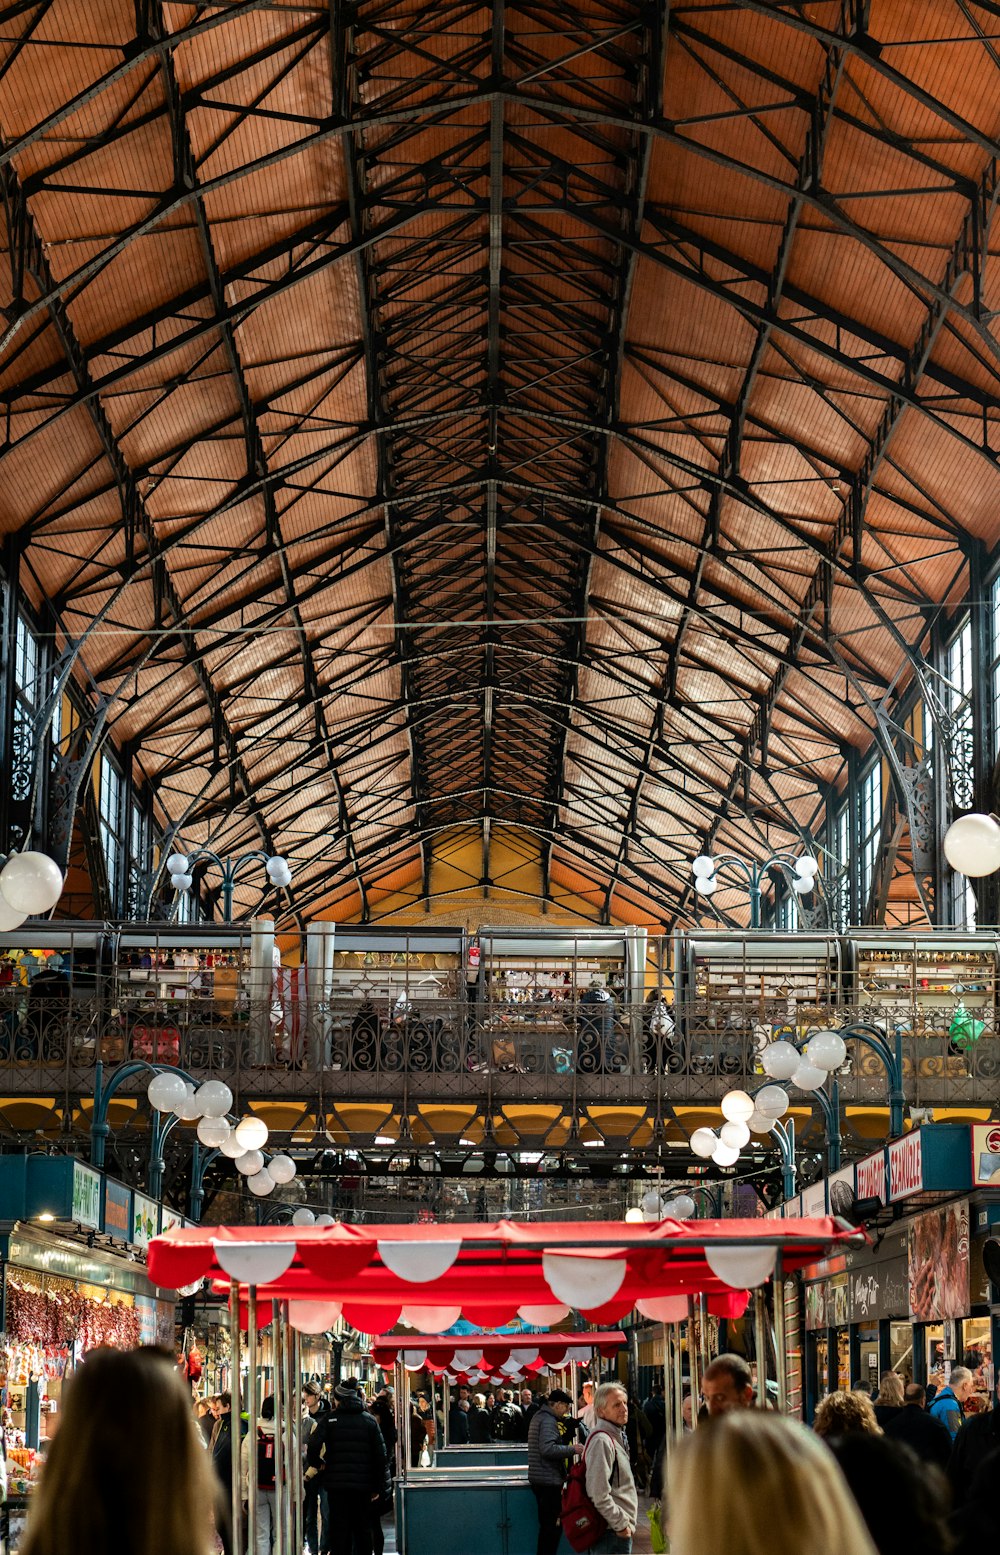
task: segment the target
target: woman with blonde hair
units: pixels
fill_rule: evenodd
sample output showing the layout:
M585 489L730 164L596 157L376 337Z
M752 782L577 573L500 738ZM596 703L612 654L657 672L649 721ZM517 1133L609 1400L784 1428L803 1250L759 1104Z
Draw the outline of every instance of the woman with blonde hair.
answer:
M174 1360L164 1351L148 1348L128 1352L105 1348L90 1352L68 1385L60 1425L49 1450L39 1487L32 1497L20 1555L206 1555L215 1547L213 1515L216 1494L211 1464L193 1416L190 1394L179 1377Z
M856 1432L880 1434L882 1429L877 1420L872 1402L867 1395L856 1392L836 1391L823 1398L817 1408L813 1423L813 1431L822 1438L837 1438Z
M672 1555L809 1555L875 1555L875 1549L831 1452L800 1424L779 1415L753 1410L731 1412L706 1423L685 1440L673 1454L669 1469L670 1545Z
M901 1377L894 1370L881 1374L879 1390L874 1402L874 1412L878 1424L884 1430L890 1421L901 1413L904 1403L904 1385Z

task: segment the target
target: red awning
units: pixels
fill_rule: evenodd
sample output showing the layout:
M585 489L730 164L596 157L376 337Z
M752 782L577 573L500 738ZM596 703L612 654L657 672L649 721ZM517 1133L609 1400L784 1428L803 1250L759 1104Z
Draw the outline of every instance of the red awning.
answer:
M187 1227L152 1240L148 1255L150 1279L160 1287L178 1289L210 1278L223 1290L234 1280L243 1288L254 1284L261 1300L288 1299L305 1312L341 1304L345 1318L362 1333L381 1333L395 1326L405 1308L412 1323L423 1313L456 1312L480 1328L502 1327L520 1313L546 1309L554 1323L571 1307L596 1324L615 1322L637 1305L649 1316L673 1321L679 1315L663 1306L665 1299L704 1292L719 1315L740 1315L747 1288L769 1279L780 1251L786 1272L814 1261L836 1248L864 1243L865 1234L830 1218L787 1220L666 1221L643 1225L619 1222L414 1224L377 1226L342 1224L322 1228L289 1226ZM451 1326L445 1323L436 1315L425 1326Z
M591 1331L551 1333L434 1335L393 1335L376 1340L372 1346L373 1360L383 1369L390 1368L399 1355L413 1367L420 1356L432 1371L453 1372L463 1377L476 1372L494 1373L507 1366L518 1373L531 1372L546 1366L560 1368L573 1355L588 1356L595 1351L609 1360L626 1344L626 1335L620 1331Z

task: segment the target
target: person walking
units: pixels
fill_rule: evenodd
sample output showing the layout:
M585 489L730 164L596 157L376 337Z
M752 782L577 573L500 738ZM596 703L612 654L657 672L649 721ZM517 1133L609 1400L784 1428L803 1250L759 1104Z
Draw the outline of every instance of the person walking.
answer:
M219 1532L223 1543L224 1555L232 1555L231 1532L233 1511L232 1496L232 1463L234 1422L232 1412L231 1394L227 1391L219 1395L217 1424L211 1442L212 1462L221 1487L221 1497L226 1515L222 1518ZM237 1424L239 1442L246 1427L241 1419Z
M963 1405L974 1391L974 1384L971 1370L962 1366L955 1366L946 1385L938 1391L930 1408L931 1417L941 1422L948 1430L953 1442L957 1436L963 1424Z
M334 1394L334 1407L322 1430L311 1437L307 1455L306 1480L319 1478L327 1494L331 1511L327 1548L331 1555L372 1555L372 1505L388 1498L391 1493L385 1444L375 1417L367 1411L356 1379L347 1379L338 1385Z
M521 1435L521 1411L519 1406L514 1403L512 1391L503 1389L500 1396L500 1404L495 1413L493 1424L495 1437L498 1441L513 1443L526 1439Z
M305 1485L303 1495L303 1538L310 1555L320 1555L326 1548L326 1539L329 1523L329 1508L325 1490L317 1478ZM303 1394L306 1410L302 1428L302 1447L303 1459L307 1464L309 1444L314 1433L322 1430L331 1410L319 1382L311 1380L304 1385Z
M490 1413L486 1406L486 1396L480 1392L473 1395L468 1417L470 1443L474 1445L488 1445L492 1439L492 1421Z
M456 1399L450 1403L449 1411L448 1432L449 1445L454 1446L468 1445L470 1441L469 1407L468 1400Z
M535 1555L556 1555L561 1537L560 1519L562 1487L569 1465L584 1450L579 1443L563 1441L560 1436L558 1422L567 1416L572 1400L569 1394L559 1389L553 1389L548 1396L539 1399L528 1428L528 1481L537 1503L539 1526Z
M710 1363L703 1376L701 1389L708 1415L713 1418L735 1411L752 1408L754 1400L754 1391L752 1374L749 1366L743 1358L733 1353L723 1353Z
M1000 1450L1000 1375L998 1375L992 1408L969 1418L960 1428L950 1446L947 1472L952 1491L953 1503L957 1510L969 1499L979 1469L984 1460Z
M256 1548L250 1555L271 1555L277 1536L276 1491L276 1438L274 1399L270 1394L262 1402L255 1432L248 1431L241 1442L241 1478L243 1503L247 1504L253 1494L256 1504Z
M581 1390L581 1403L577 1417L580 1424L587 1433L592 1430L595 1422L594 1407L594 1383L588 1380L582 1383Z
M882 1374L878 1393L874 1401L874 1410L877 1422L885 1430L891 1421L901 1413L904 1403L904 1386L901 1377L895 1371L889 1371Z
M628 1418L627 1391L618 1383L606 1382L595 1388L593 1401L594 1423L585 1443L586 1492L596 1511L606 1521L607 1529L590 1548L594 1555L630 1555L638 1516L638 1495L629 1460L624 1434Z
M927 1413L925 1406L925 1391L922 1385L911 1382L905 1386L903 1407L886 1423L885 1432L887 1436L910 1447L922 1461L947 1471L953 1448L947 1428Z

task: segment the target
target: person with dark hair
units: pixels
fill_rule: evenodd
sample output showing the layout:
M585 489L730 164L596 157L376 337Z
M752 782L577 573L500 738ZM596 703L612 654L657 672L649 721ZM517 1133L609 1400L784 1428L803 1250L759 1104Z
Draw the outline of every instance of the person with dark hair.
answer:
M230 1531L233 1511L232 1500L232 1480L233 1422L231 1394L226 1390L218 1396L218 1418L211 1442L212 1461L220 1483L222 1496L227 1512L219 1531L222 1539L225 1555L231 1555ZM246 1429L245 1423L240 1421L237 1426L240 1438Z
M940 1470L920 1461L907 1445L878 1434L862 1431L828 1439L829 1446L837 1460L879 1555L950 1555L953 1543L947 1520L948 1504L947 1482Z
M470 1440L469 1415L469 1406L467 1400L456 1398L450 1402L448 1422L448 1435L449 1445L456 1446L469 1444Z
M213 1511L219 1503L211 1465L192 1414L190 1393L177 1372L174 1357L159 1349L143 1348L135 1350L97 1349L87 1355L66 1386L60 1428L51 1443L40 1482L30 1501L26 1531L18 1545L23 1555L108 1555L113 1550L138 1555L208 1555L214 1546Z
M947 1470L952 1450L951 1440L945 1427L930 1417L925 1408L925 1390L920 1384L911 1382L905 1386L903 1407L886 1423L885 1432L893 1440L902 1442L913 1450L922 1461L932 1464L943 1470Z
M307 1454L306 1480L320 1479L327 1493L331 1514L327 1547L332 1555L372 1555L372 1517L375 1504L386 1501L391 1495L387 1455L382 1435L375 1417L366 1410L357 1380L348 1378L335 1388L333 1410L320 1431L312 1433Z
M548 1396L541 1399L529 1425L528 1434L528 1481L536 1500L539 1522L536 1555L556 1555L561 1535L560 1515L562 1484L572 1460L583 1450L580 1444L561 1440L558 1426L559 1419L565 1418L572 1403L570 1395L562 1390L554 1388Z
M305 1486L303 1497L303 1533L304 1541L311 1555L319 1555L323 1549L325 1537L329 1522L329 1510L325 1490L315 1481ZM304 1384L303 1392L306 1414L303 1421L301 1451L306 1462L310 1440L314 1432L321 1430L330 1412L329 1405L324 1396L321 1384L315 1380L309 1380Z
M702 1381L702 1393L709 1416L714 1418L738 1409L750 1408L754 1400L754 1392L752 1374L749 1366L743 1358L733 1353L722 1353L706 1368Z
M971 1417L962 1424L952 1443L947 1469L955 1508L962 1506L971 1494L973 1485L982 1462L1000 1449L1000 1374L998 1374L997 1384L991 1409Z
M248 1555L269 1555L277 1539L275 1410L273 1394L262 1399L255 1431L248 1431L241 1444L241 1473L242 1499L245 1505L254 1494L256 1505L256 1549Z

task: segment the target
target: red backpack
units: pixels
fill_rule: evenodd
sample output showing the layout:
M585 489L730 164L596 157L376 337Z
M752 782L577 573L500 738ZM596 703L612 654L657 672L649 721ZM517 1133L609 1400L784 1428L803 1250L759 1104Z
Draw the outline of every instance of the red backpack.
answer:
M586 1446L584 1453L574 1461L569 1470L567 1480L562 1492L560 1520L565 1537L575 1551L582 1552L589 1550L603 1534L608 1526L604 1518L597 1511L586 1491ZM613 1473L617 1473L617 1453L613 1467Z
M276 1486L275 1443L275 1434L267 1434L258 1426L257 1433L257 1487L262 1490L274 1490Z

